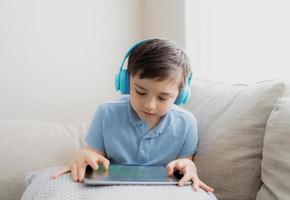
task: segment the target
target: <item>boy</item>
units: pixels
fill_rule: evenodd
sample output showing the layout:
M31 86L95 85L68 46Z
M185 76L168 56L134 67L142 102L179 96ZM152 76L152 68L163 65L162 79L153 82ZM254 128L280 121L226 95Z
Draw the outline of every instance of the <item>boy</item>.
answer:
M83 181L86 166L89 165L96 170L101 163L108 170L110 162L118 164L151 165L162 165L167 166L168 175L172 175L174 170L178 170L184 175L179 182L179 186L183 186L188 181L192 181L194 190L201 188L208 192L213 192L213 188L209 187L198 178L195 165L192 160L192 156L197 150L197 145L198 141L196 120L192 114L172 104L179 104L186 103L189 97L189 85L191 77L191 72L189 62L184 52L177 44L167 40L159 39L150 39L141 41L133 46L127 53L123 61L115 81L116 89L121 91L122 94L129 94L129 96L124 96L114 101L105 103L98 108L86 137L87 146L77 152L69 164L63 169L55 174L54 178L70 171L74 181ZM124 63L128 56L128 63L127 70L123 69Z

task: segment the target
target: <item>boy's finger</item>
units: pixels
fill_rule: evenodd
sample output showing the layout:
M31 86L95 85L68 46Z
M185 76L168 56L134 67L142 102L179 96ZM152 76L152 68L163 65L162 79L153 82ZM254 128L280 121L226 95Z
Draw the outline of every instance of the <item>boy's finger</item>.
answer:
M89 160L88 163L94 170L97 170L99 166L98 167L98 163L93 160Z
M104 167L107 172L109 170L109 166L110 164L109 160L106 160L103 164Z
M172 176L174 171L174 166L175 168L176 161L170 161L172 162L168 163L166 167L168 176Z
M108 170L109 168L109 164L110 164L109 160L102 156L101 156L99 157L98 158L97 163L100 164L102 164L104 166L105 170Z
M85 173L86 166L79 166L79 168L77 170L78 175L78 179L81 183L83 181Z
M187 182L191 180L191 177L189 173L185 173L183 177L179 180L178 185L179 186L184 186L186 182Z
M54 174L52 176L53 179L56 179L64 174L68 173L70 170L69 166L66 166L64 167L58 171Z
M196 178L194 181L193 179L193 187L194 191L197 191L200 185L199 186L199 182Z
M214 189L211 187L207 185L201 181L200 186L201 188L208 192L214 192Z
M186 168L186 164L177 160L175 167L175 169L180 170L178 171L183 171L184 168Z
M77 166L74 162L74 164L72 164L71 171L71 175L74 181L78 181L77 172Z

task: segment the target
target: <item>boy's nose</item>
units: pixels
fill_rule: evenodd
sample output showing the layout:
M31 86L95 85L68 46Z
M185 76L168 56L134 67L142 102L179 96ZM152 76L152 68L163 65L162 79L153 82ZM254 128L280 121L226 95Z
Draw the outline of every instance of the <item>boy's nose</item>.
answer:
M148 99L147 101L146 99L144 106L147 111L151 111L155 109L156 107L156 103L154 99Z

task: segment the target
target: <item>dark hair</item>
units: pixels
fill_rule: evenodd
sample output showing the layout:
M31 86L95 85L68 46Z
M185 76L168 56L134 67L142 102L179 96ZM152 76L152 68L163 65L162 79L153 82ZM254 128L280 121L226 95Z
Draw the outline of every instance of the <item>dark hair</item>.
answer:
M186 55L182 48L175 42L163 39L151 39L145 41L132 50L128 59L128 71L131 77L132 76L138 75L140 79L146 78L151 79L156 79L161 81L176 76L176 73L181 73L181 87L183 87L191 71L189 60Z

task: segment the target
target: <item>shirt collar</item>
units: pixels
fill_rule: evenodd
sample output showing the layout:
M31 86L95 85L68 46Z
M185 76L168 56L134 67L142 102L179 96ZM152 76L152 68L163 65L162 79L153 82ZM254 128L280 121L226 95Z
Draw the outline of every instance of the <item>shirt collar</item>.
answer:
M130 122L135 126L139 125L140 124L144 123L139 117L135 111L133 109L130 102L130 100L128 97L128 111Z
M149 131L155 133L153 134L157 136L160 134L164 133L166 129L170 128L172 124L172 112L170 109L161 119L157 126L153 128L153 129ZM146 124L137 114L133 109L130 102L130 98L128 98L128 109L129 119L132 124L132 125L137 126L142 124Z

